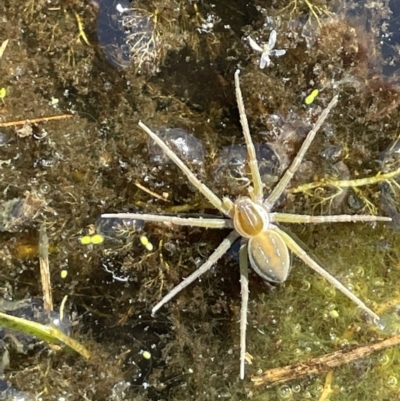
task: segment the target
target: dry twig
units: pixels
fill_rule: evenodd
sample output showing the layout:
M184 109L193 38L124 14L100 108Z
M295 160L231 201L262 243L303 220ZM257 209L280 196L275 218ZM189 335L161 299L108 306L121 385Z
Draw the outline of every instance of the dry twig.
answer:
M280 368L276 368L267 370L258 376L253 376L251 379L255 385L275 385L307 375L315 375L330 371L335 368L365 357L374 352L398 345L400 344L400 335L396 335L377 343L358 347L348 351L342 350L338 351L305 361L300 362Z
M153 191L152 191L144 186L138 182L136 180L135 184L138 188L149 194L157 199L167 202L170 202L167 198L158 194Z
M43 292L44 308L48 312L53 310L52 290L51 283L51 279L49 266L48 251L48 238L46 230L45 223L43 223L40 228L39 241L39 256L40 266L41 280Z
M45 117L41 117L30 119L19 120L7 122L0 122L0 127L8 127L12 126L23 125L27 122L33 123L37 123L46 121L57 120L67 119L73 117L73 115L71 114L63 114L61 115L49 116Z

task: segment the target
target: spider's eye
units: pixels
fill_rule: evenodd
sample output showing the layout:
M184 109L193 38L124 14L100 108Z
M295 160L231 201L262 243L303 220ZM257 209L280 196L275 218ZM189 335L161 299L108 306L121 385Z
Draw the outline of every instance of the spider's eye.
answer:
M247 197L243 197L238 199L235 203L234 208L234 214L233 218L234 226L237 232L242 236L246 238L250 238L258 234L265 229L268 224L268 214L261 206L254 203L251 199Z

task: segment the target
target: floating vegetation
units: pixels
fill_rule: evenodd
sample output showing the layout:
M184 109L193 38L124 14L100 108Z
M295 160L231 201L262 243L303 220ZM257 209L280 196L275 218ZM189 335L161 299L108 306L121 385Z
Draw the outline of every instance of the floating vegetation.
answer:
M85 0L0 2L4 37L0 49L0 88L6 88L6 96L0 102L0 203L14 216L25 200L24 191L49 186L45 204L40 204L15 224L6 219L0 234L0 296L5 299L29 299L43 296L39 279L38 230L45 217L49 245L48 260L55 306L67 294L73 318L72 335L92 352L89 362L75 353L55 351L43 345L19 355L10 346L10 363L0 387L9 396L49 399L92 400L222 400L323 400L338 401L398 399L400 349L399 345L339 367L328 374L319 372L276 387L257 386L251 380L257 373L381 342L399 331L400 239L388 224L360 224L290 225L290 230L329 267L331 273L381 316L386 328L372 326L340 293L294 258L292 271L284 285L269 287L256 275L250 273L251 297L247 331L247 382L238 382L240 291L238 262L228 251L212 269L175 298L154 318L150 316L151 307L202 264L228 233L221 231L127 220L96 219L108 210L173 215L183 218L219 218L217 214L170 162L152 163L146 138L136 124L141 119L153 127L181 127L207 149L199 165L189 161L199 154L183 134L182 144L189 147L180 154L201 181L210 184L217 197L246 194L250 183L246 160L240 150L219 154L219 150L244 146L234 96L232 75L238 67L242 70L243 95L253 141L271 148L266 153L267 166L262 183L276 182L295 157L305 136L335 92L340 100L328 123L320 130L287 190L277 202L275 211L326 216L336 208L338 213L358 213L367 207L380 215L398 216L397 153L389 150L399 137L399 14L394 1L329 2L325 0L243 1L218 2L173 0L99 1L99 14ZM143 57L139 50L144 43L145 52L159 49L154 59ZM259 69L265 43L269 45L264 69ZM97 233L105 239L101 245L94 245L91 237ZM278 59L268 52L285 48L286 54ZM78 237L88 235L89 246L80 245ZM256 42L256 52L249 45L249 36ZM106 8L120 4L121 13ZM101 21L104 35L96 38Z
M138 74L155 75L158 71L160 60L160 39L157 33L155 17L144 10L133 9L128 0L119 1L115 0L101 0L92 2L98 8L97 27L97 35L100 47L102 48L108 61L115 67L122 70L128 69L132 66Z
M400 159L399 155L400 149L400 141L398 140L389 145L388 148L383 151L380 156L382 167L382 176L384 176L391 172L398 174L393 174L390 178L380 181L379 185L380 189L381 208L392 218L392 226L396 231L400 231L400 209L399 205L400 195Z

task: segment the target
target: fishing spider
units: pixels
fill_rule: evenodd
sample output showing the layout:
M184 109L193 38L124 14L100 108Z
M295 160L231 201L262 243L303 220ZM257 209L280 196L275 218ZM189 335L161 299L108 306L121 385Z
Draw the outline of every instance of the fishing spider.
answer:
M338 96L334 97L322 113L312 129L308 134L297 155L278 183L265 200L263 196L263 189L254 147L250 134L239 81L239 69L235 74L235 87L240 119L248 153L248 163L250 168L253 186L248 188L248 196L240 196L232 202L228 197L219 198L195 176L174 152L154 133L140 121L139 125L183 172L189 180L225 218L185 218L174 216L131 213L103 214L102 218L126 218L188 226L223 229L230 228L231 232L221 243L210 256L207 261L168 293L152 310L153 314L186 287L211 268L229 249L238 238L243 237L239 257L240 263L241 301L240 324L240 378L244 379L246 350L246 334L248 299L248 259L254 271L270 282L281 283L285 281L290 271L291 261L289 249L306 264L322 276L367 313L375 322L380 318L356 296L315 261L284 231L275 223L320 223L370 221L392 221L387 217L359 215L312 216L271 212L274 206L300 165L317 132L338 100Z

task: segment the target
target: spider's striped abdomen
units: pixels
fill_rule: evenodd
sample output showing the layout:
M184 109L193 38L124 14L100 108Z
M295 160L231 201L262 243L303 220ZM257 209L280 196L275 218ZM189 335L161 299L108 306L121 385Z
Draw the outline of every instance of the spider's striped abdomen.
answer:
M284 241L280 235L271 229L267 229L249 240L248 249L249 261L254 271L260 276L266 280L271 282L280 283L285 282L290 271L291 261L290 255L287 247Z

